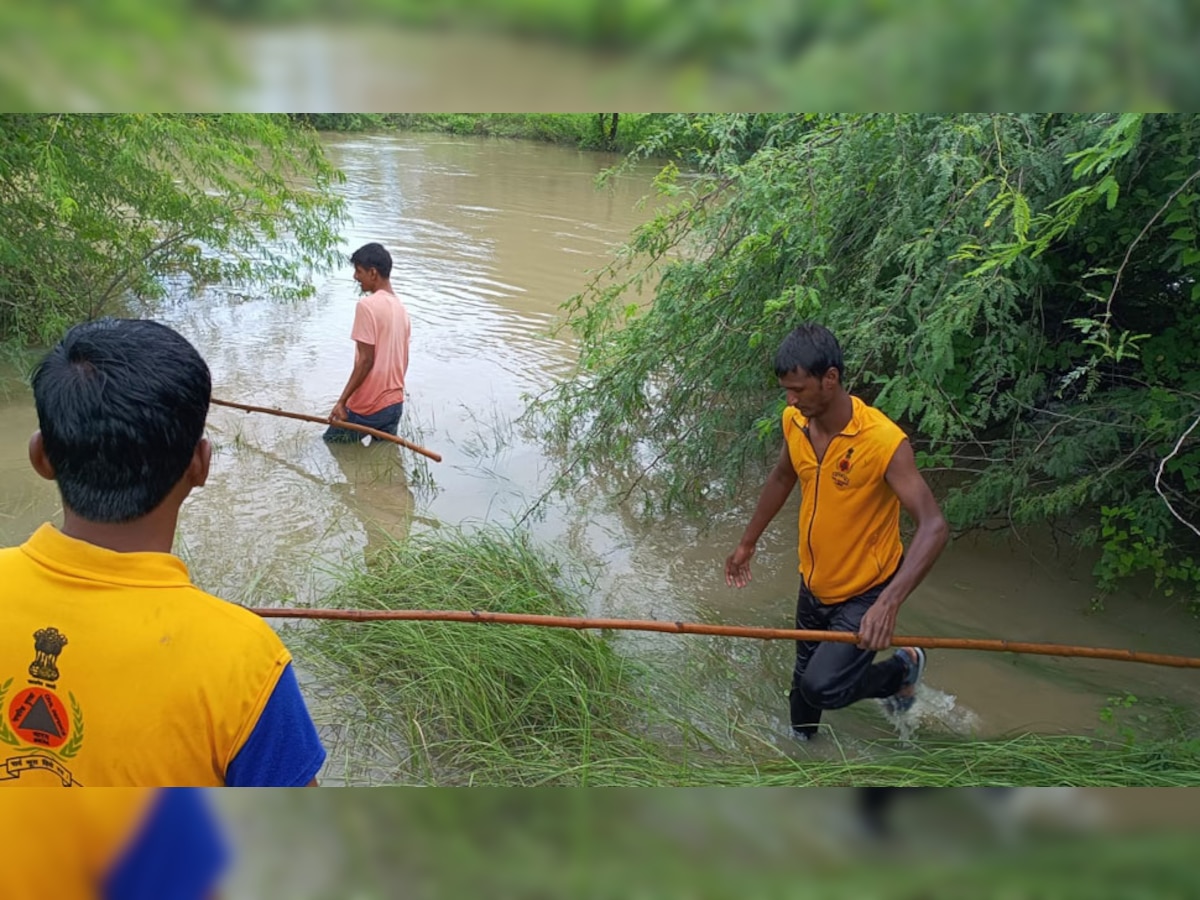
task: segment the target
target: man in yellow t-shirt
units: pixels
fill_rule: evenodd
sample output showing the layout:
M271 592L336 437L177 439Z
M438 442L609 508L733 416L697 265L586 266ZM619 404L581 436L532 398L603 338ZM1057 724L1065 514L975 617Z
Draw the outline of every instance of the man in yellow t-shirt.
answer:
M324 440L331 443L356 442L362 439L361 432L335 427L339 420L370 427L395 435L403 410L411 328L407 310L395 294L390 281L392 257L380 243L369 243L355 251L349 259L354 267L354 278L365 295L357 301L351 335L355 343L355 363L345 386L330 415L331 426L324 435Z
M823 709L838 709L865 698L888 698L890 708L901 713L910 709L926 662L921 648L903 647L887 660L874 664L875 652L890 647L899 607L925 576L948 541L948 528L934 496L916 467L913 450L903 431L881 412L844 390L842 352L835 337L825 327L809 322L796 328L781 344L775 358L775 371L788 400L783 415L784 445L741 540L725 564L727 584L741 588L750 581L750 564L759 538L799 481L801 488L798 547L801 579L795 621L797 629L856 632L857 644L798 641L790 694L790 716L793 735L804 741L815 734ZM901 544L898 517L902 505L918 526L907 555Z
M106 319L73 327L41 362L32 379L39 424L28 448L34 470L57 483L63 504L63 527L44 524L20 547L0 549L0 786L301 786L313 783L326 755L299 690L288 650L262 618L195 588L184 563L171 553L180 507L190 492L206 483L211 451L203 432L211 395L211 375L203 359L183 337L155 321Z

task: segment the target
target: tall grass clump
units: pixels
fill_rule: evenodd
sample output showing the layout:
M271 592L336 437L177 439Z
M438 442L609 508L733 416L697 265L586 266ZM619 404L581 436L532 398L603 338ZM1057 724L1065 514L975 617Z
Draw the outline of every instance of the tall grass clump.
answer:
M605 635L565 629L439 622L326 623L306 633L303 640L316 657L319 679L355 696L360 714L375 722L386 746L371 747L359 739L348 753L374 755L390 772L380 773L393 782L523 784L656 783L667 778L665 750L646 736L652 727L661 733L664 724L647 697L646 667L617 653ZM561 567L533 550L525 536L489 531L467 534L441 531L383 547L367 570L351 574L330 600L332 606L372 609L462 609L532 614L583 615L582 607L562 581ZM687 743L678 732L687 726L674 726L676 745ZM347 723L346 730L353 734L361 723ZM407 746L398 754L397 738Z

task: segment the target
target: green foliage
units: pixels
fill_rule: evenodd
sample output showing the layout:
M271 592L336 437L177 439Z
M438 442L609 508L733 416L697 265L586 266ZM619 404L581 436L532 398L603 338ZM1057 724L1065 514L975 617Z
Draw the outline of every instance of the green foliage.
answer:
M1133 505L1117 508L1102 506L1101 511L1101 545L1103 552L1095 571L1100 587L1107 591L1115 590L1120 579L1142 571L1152 575L1155 587L1169 597L1181 592L1186 599L1200 597L1200 565L1194 557L1175 554L1173 544L1160 535L1169 523L1156 520L1155 511L1139 516Z
M291 115L292 119L307 125L318 131L358 132L383 129L393 124L397 116L391 114L371 113L300 113Z
M280 116L237 114L205 115L0 115L0 216L6 224L0 236L0 336L38 343L53 342L69 324L107 313L124 296L161 295L167 279L225 283L240 291L262 286L280 298L302 296L312 291L311 272L334 263L343 205L328 189L342 177L326 160L313 132Z
M612 471L640 489L647 508L703 507L707 496L744 489L743 475L777 454L782 399L773 385L772 353L789 328L812 317L832 327L846 351L848 384L910 430L921 461L961 473L943 503L960 529L996 520L1021 524L1073 516L1097 522L1101 505L1125 510L1140 530L1128 547L1105 535L1097 575L1108 590L1118 578L1144 572L1196 602L1200 533L1186 526L1200 522L1200 439L1182 437L1200 413L1200 282L1197 277L1200 119L1190 115L757 115L664 116L637 153L669 155L698 166L700 176L683 181L672 163L658 180L661 209L564 310L583 347L578 377L543 398L552 434L572 450L573 477ZM1079 533L1084 542L1101 538L1094 526Z
M1108 705L1104 706L1099 715L1099 720L1113 729L1127 747L1132 747L1136 741L1137 734L1131 726L1120 721L1120 712L1132 709L1138 702L1138 698L1132 694L1127 692L1122 696L1108 698ZM1137 719L1143 725L1147 723L1148 717L1142 713L1137 713Z

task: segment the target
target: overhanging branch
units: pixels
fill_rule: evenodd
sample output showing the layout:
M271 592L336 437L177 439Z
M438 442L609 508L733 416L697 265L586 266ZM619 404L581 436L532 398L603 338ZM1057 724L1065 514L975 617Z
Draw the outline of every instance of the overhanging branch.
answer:
M1171 452L1160 462L1155 479L1155 489L1174 517L1200 537L1200 528L1190 522L1177 512L1162 490L1160 483L1166 463L1177 454L1190 434L1200 423L1200 414L1182 434Z

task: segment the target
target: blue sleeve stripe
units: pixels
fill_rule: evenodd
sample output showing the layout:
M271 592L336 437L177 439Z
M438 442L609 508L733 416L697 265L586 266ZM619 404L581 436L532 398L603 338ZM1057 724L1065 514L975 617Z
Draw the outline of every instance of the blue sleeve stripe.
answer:
M285 668L250 736L226 770L225 784L232 787L302 787L311 782L325 761L326 754L303 699L293 668L290 662Z
M198 788L161 788L158 792L132 842L126 846L104 881L103 896L106 900L202 900L212 895L229 860L229 851L216 819Z

